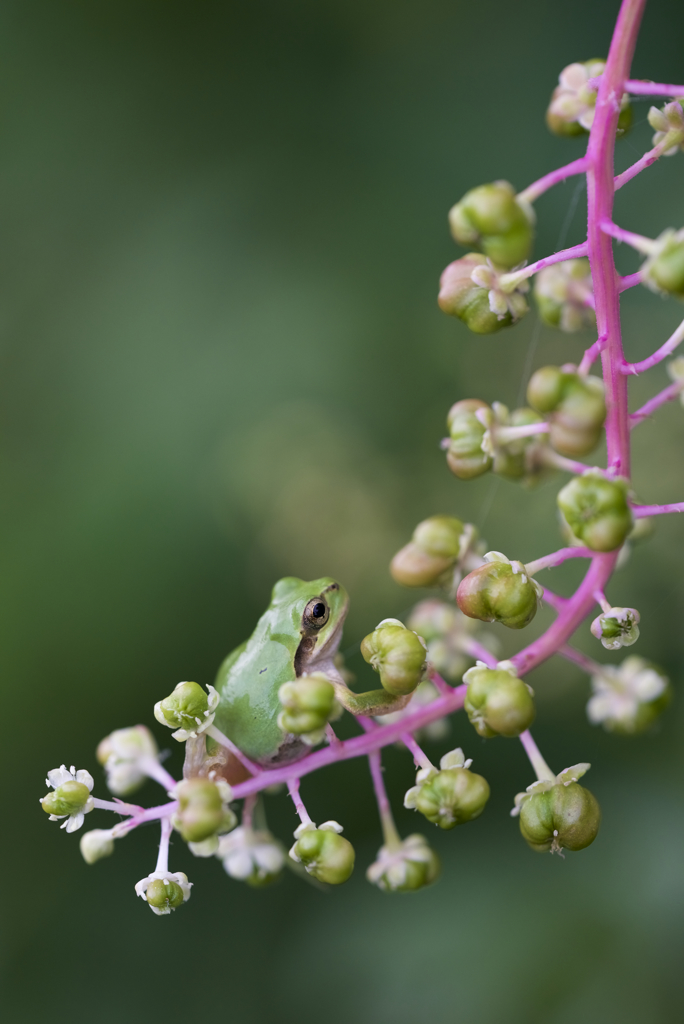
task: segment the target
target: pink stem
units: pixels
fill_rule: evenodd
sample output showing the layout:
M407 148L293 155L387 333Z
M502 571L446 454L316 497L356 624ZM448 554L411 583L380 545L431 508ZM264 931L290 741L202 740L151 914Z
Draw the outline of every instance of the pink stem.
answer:
M244 767L254 775L258 775L262 770L260 766L253 762L227 737L216 726L212 724L205 732L236 757Z
M126 816L134 816L144 811L144 808L138 805L129 804L119 800L113 801L105 800L98 798L93 798L94 808L111 811Z
M176 786L177 782L163 766L154 758L150 757L145 759L141 763L141 767L147 775L162 786L168 791L172 789Z
M561 564L565 561L572 558L594 558L595 552L587 548L575 546L563 548L553 553L527 563L525 567L529 575L533 575L541 570L557 566Z
M632 505L631 509L635 518L647 518L656 515L662 514L684 512L684 502L670 504L643 506Z
M507 279L523 280L533 275L548 266L567 260L587 256L588 243L584 242L570 248L555 253L541 259L519 271L512 271L501 276L500 283L504 284Z
M552 608L558 612L562 611L567 603L568 599L554 593L546 588L544 588L543 598Z
M581 363L579 364L578 371L581 374L587 374L605 347L606 337L604 336L598 338L596 342L585 351Z
M135 828L143 824L170 816L174 813L178 806L177 801L172 801L168 803L149 808L121 823L115 827L115 831L119 837L124 835Z
M432 682L442 695L448 695L452 694L454 688L447 683L441 676L440 674L433 670L428 672L428 679Z
M634 95L658 95L670 97L684 97L684 86L657 83L653 82L636 80L627 80L625 83L625 91Z
M667 148L672 145L672 142L666 143L663 140L650 150L645 153L642 157L624 171L614 178L614 187L616 192L645 169L649 167L659 159Z
M382 772L381 756L379 750L368 755L370 771L382 826L385 845L391 847L399 847L401 843L400 837L396 829L385 787Z
M438 719L462 708L467 688L466 684L455 688L449 688L449 693L439 697L396 722L380 725L366 733L341 742L337 748L327 747L318 750L295 763L274 769L265 770L257 777L233 786L233 792L236 799L261 790L271 785L285 783L291 778L300 778L327 765L359 756L365 756L401 739L403 734L412 733Z
M241 824L244 829L251 830L254 810L257 802L258 797L257 794L251 794L246 797L243 804L241 819Z
M620 277L619 282L619 291L621 292L631 288L642 283L642 278L641 271L638 271L632 274Z
M548 173L534 182L518 195L529 203L533 202L542 194L555 185L564 182L568 177L583 173L587 170L588 163L586 157L582 157L562 167Z
M630 427L633 428L647 418L662 405L677 398L681 394L684 389L684 381L676 381L670 385L647 402L639 409L630 415Z
M573 460L559 454L551 449L546 449L542 456L544 463L555 468L578 475L582 475L591 467L576 460Z
M632 363L623 362L620 368L622 374L631 374L635 375L651 368L659 363L673 352L684 339L684 320L678 327L664 344L650 356L640 362Z
M288 780L288 791L296 810L302 824L308 824L312 821L302 801L299 790L299 779L295 778Z
M330 745L334 748L336 746L340 744L340 740L335 733L333 728L329 722L326 726L326 736Z
M596 674L600 672L601 666L595 661L580 651L566 644L561 647L558 652L563 657L577 665L590 675Z
M534 770L538 780L543 780L550 781L555 779L555 775L546 763L529 730L520 734L519 738Z
M622 228L611 221L607 220L603 220L600 225L601 231L620 242L624 242L640 252L644 252L648 253L652 247L652 240L640 235Z
M468 654L477 660L482 661L491 668L495 668L498 662L495 656L479 642L469 637L462 640L460 645L463 652Z
M413 756L414 762L417 767L424 768L430 768L434 767L427 756L415 740L410 734L407 733L402 735L401 740Z

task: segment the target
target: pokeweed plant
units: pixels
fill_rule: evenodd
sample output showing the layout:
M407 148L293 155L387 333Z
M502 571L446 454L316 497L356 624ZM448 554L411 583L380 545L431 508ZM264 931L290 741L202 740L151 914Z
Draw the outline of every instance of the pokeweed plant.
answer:
M561 136L589 135L586 154L517 192L500 180L471 189L449 213L451 233L469 252L449 265L442 276L438 305L480 335L513 326L527 311L530 280L541 319L568 332L595 325L597 337L578 365L544 366L529 379L526 407L511 412L501 404L461 398L449 411L444 446L449 469L462 480L492 472L527 484L558 470L571 476L557 496L567 546L525 564L498 551L484 552L473 525L438 514L420 523L390 566L393 577L406 586L442 588L444 597L420 601L407 623L385 618L362 642L361 653L379 676L379 689L356 694L337 652L348 601L343 587L335 580L280 580L251 638L226 658L213 687L185 681L154 706L155 716L186 749L182 781L164 769L154 737L143 724L114 731L96 749L115 800L94 798L91 773L63 766L49 772L42 808L71 833L97 808L120 816L113 828L86 831L79 846L88 864L113 853L115 842L145 823L160 822L161 838L156 868L134 887L157 915L167 915L189 899L192 886L183 872L169 870L169 841L175 829L197 857L218 857L229 875L258 887L273 881L287 865L325 885L345 882L354 868L354 849L337 822L313 823L299 794L302 777L348 757L368 757L384 841L366 877L385 891L413 891L433 882L439 872L438 858L422 834L399 837L382 780L381 749L402 743L419 769L404 804L445 831L479 817L487 802L490 788L458 747L432 765L416 738L444 736L444 717L463 708L479 736L519 737L537 779L513 800L523 838L536 851L582 850L595 840L601 813L594 795L580 783L590 765L582 762L556 773L548 767L529 731L535 717L534 695L524 676L554 654L565 656L591 675L593 693L587 709L591 722L628 735L649 727L668 702L671 683L657 667L632 654L619 666L599 664L568 645L570 637L597 606L590 633L609 651L637 642L640 617L636 609L611 606L604 592L625 547L659 514L684 511L684 501L667 505L636 505L630 486L630 431L665 403L684 396L684 358L669 362L672 383L632 415L628 410L628 379L663 362L684 339L684 322L648 359L626 362L621 341L620 293L641 284L660 294L684 298L684 229L669 228L650 240L612 222L614 193L660 158L684 149L684 87L628 79L645 0L623 0L607 58L572 64L562 71L547 112L548 127ZM527 264L534 239L534 201L555 184L582 173L587 181L588 229L585 242ZM648 118L655 131L652 148L623 173L614 176L614 143L631 121L630 95L664 97L663 107L651 107ZM557 614L550 628L508 660L499 663L481 623L496 621L515 631L530 624L544 598ZM261 795L286 784L299 820L290 852L268 830ZM537 574L574 557L588 560L588 571L572 596L563 598L538 583ZM627 243L647 258L638 272L621 278L613 261L613 238ZM149 809L124 801L148 776L163 786L169 800ZM342 742L330 724L344 712L355 716L361 732ZM583 463L605 433L607 467ZM600 358L603 379L589 372ZM242 800L240 824L232 805Z

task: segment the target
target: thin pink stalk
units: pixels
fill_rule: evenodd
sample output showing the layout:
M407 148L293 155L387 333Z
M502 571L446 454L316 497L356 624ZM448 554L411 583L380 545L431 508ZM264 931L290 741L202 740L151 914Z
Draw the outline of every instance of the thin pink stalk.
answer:
M380 726L367 733L341 742L337 748L327 747L318 750L293 764L262 771L259 776L233 786L233 792L236 799L262 790L271 785L285 783L291 778L299 778L328 765L352 758L367 755L401 739L403 734L415 732L439 718L449 715L463 706L467 686L463 685L455 688L450 688L450 692L419 708L399 721Z
M299 790L299 779L295 778L288 780L288 792L294 804L296 812L299 817L302 824L310 824L312 821L301 798Z
M635 375L651 368L661 362L675 350L681 343L684 338L684 322L683 320L668 340L657 350L650 356L640 362L632 363L623 362L620 368L621 373L625 375Z
M381 756L379 750L368 755L369 766L382 827L385 846L399 848L401 841L395 825L384 783L382 772Z
M573 460L559 454L551 449L546 449L541 456L545 464L561 470L572 473L576 475L582 475L588 471L591 467L576 460Z
M630 427L633 428L647 418L662 405L675 399L682 394L684 387L684 381L675 381L647 402L639 409L630 415Z
M141 767L147 776L160 784L167 791L172 789L177 785L177 781L170 774L154 757L146 758L141 761Z
M614 178L614 187L616 192L635 177L642 171L648 168L660 158L666 150L670 148L673 144L672 137L668 141L664 139L646 153L632 165Z
M661 514L678 513L684 511L684 502L659 505L634 505L630 508L635 518L647 518L652 516Z
M684 86L680 85L663 84L654 82L628 79L625 83L625 91L634 95L649 95L673 97L684 97Z
M642 275L640 270L632 274L620 277L618 286L620 292L627 290L642 283Z
M428 671L428 679L432 682L442 695L449 695L453 693L454 688L445 681L440 674L433 670Z
M169 818L163 818L161 821L161 834L157 862L155 870L156 873L164 873L168 872L168 862L170 838L172 830L171 822Z
M414 762L417 767L428 769L434 767L429 759L415 740L410 734L406 733L402 735L401 740L413 756Z
M590 675L596 674L600 672L601 667L598 663L582 652L566 644L559 649L558 654L577 665Z
M565 547L553 553L530 562L525 565L525 569L529 575L533 575L544 569L555 567L572 558L594 558L595 552L587 548L575 546L573 547Z
M130 804L118 800L114 801L105 800L98 798L93 798L93 803L95 808L105 810L112 811L119 814L129 816L136 815L144 811L144 808L138 805Z
M550 425L546 422L541 422L512 426L505 426L496 428L494 432L497 441L502 444L507 444L516 439L548 433L550 429Z
M333 748L340 744L341 742L334 731L333 727L329 722L326 726L326 737L329 743Z
M177 801L171 801L171 802L146 809L140 813L133 816L114 827L115 836L120 837L139 826L153 821L171 817L178 807Z
M587 256L588 244L585 242L545 257L519 270L502 275L499 280L500 285L505 289L507 284L521 281L533 275L544 268L566 260Z
M552 608L558 612L562 611L567 603L568 599L554 593L546 588L544 588L543 600L545 600Z
M548 173L534 182L519 194L518 198L531 203L553 186L563 182L569 177L583 173L588 169L587 157L582 157L562 167Z
M520 734L519 738L522 745L534 770L538 780L543 781L550 781L555 780L555 774L549 767L542 755L529 730Z
M254 775L259 774L262 770L260 766L253 762L220 730L213 723L206 731L207 735L211 737L222 746L231 752L240 762L249 771Z
M611 221L607 220L603 220L600 225L601 231L619 241L624 242L640 252L648 254L653 250L653 240L649 239L644 236L629 231L620 227Z
M590 369L598 358L605 347L606 337L602 336L597 339L584 353L581 363L579 364L578 371L581 374L588 374Z
M460 646L463 652L478 660L483 662L491 668L495 668L498 662L496 658L486 647L476 640L470 637L462 639Z

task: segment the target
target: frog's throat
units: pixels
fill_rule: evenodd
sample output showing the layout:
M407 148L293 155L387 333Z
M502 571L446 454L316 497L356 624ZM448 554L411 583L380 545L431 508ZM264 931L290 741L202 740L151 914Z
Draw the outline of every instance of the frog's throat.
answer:
M306 636L302 638L295 654L294 663L295 672L297 677L316 672L321 672L342 683L342 678L334 662L342 634L345 616L341 615L335 629L328 635L323 643L319 645L320 638L316 636Z

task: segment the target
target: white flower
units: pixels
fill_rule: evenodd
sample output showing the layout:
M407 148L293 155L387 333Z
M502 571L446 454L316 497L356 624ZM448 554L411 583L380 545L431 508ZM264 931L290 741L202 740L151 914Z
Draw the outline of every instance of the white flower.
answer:
M593 694L587 705L587 714L591 724L603 724L608 728L615 728L629 732L638 727L637 716L642 706L653 702L663 695L668 687L668 679L642 658L630 655L620 666L604 665L599 673L593 675L591 679Z
M504 290L500 284L500 279L507 271L499 274L489 258L486 264L482 264L475 267L470 276L473 283L488 290L489 308L501 321L509 312L515 322L528 311L528 306L523 294L529 290L529 282L524 279L518 283L513 290Z
M169 914L179 905L187 901L190 897L193 883L189 882L186 874L182 872L154 871L135 885L136 894L145 900L156 915L161 916ZM161 881L170 898L160 906L156 906L149 902L147 891L154 881ZM179 889L182 895L182 899L177 899Z
M514 799L514 806L510 813L513 817L518 816L523 804L533 795L545 792L558 785L567 786L578 781L591 767L590 763L582 762L565 769L552 779L538 780L527 787L525 792L517 794Z
M83 834L80 840L80 851L86 863L91 864L102 858L112 855L114 851L114 829L103 830L101 829L94 829Z
M107 785L111 792L119 796L125 796L136 790L146 778L145 761L158 760L158 747L152 734L143 724L132 727L116 730L102 740L97 749L97 759L104 767L107 777Z
M680 101L674 100L665 105L661 110L653 106L649 111L648 118L649 124L656 130L651 143L656 146L669 136L672 144L662 155L669 156L674 155L680 148L684 148L684 112Z
M232 877L238 880L255 882L257 884L265 882L280 872L285 864L285 854L282 846L268 831L254 830L241 825L229 834L220 838L216 856L222 860L225 871Z
M183 703L186 696L181 696L179 706L171 708L166 714L163 705L167 702L163 701L157 702L154 707L154 714L157 721L173 729L173 719L188 722L187 727L181 727L172 733L172 737L180 742L196 738L213 724L216 709L220 699L218 692L212 685L208 684L206 688L208 693L207 704L201 716L195 714L193 719L186 709L187 705ZM202 689L197 684L186 681L178 684L167 701L171 701L174 697L185 689L191 687L198 691ZM172 721L168 721L170 716ZM189 699L192 700L193 694Z
M379 850L377 860L367 868L366 876L369 881L385 891L408 891L417 889L429 884L435 880L439 872L439 860L425 838L418 833L409 836L397 846L383 845Z
M590 631L595 638L599 639L604 647L609 650L617 650L625 646L631 646L636 642L640 634L638 626L640 615L636 609L630 608L615 607L608 610L595 618L591 624Z
M60 768L49 771L46 780L46 785L53 788L55 792L47 795L41 802L51 821L67 818L60 827L65 828L68 833L78 830L83 824L85 814L93 810L94 802L90 795L95 782L87 770L76 770L73 765L69 771L64 764Z
M589 80L601 76L605 67L605 60L595 60L584 63L574 63L567 66L559 75L559 84L554 91L549 109L551 115L567 123L577 122L588 132L591 128L594 120L597 91L596 87L589 85ZM629 104L628 94L624 93L621 99L620 109L624 110Z

